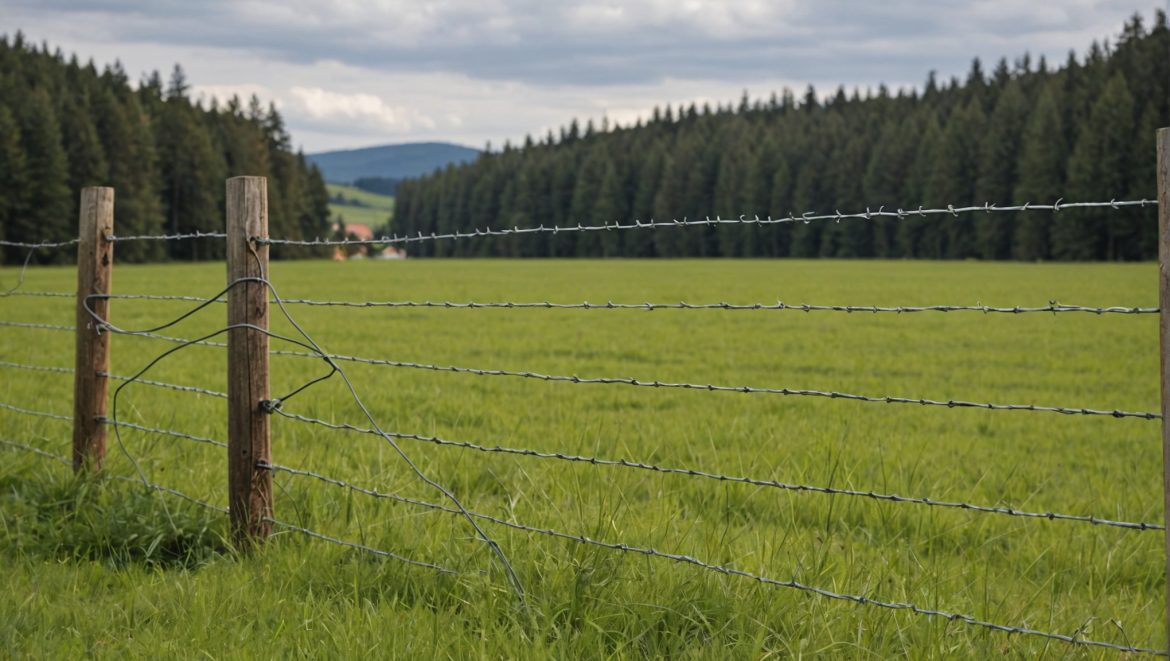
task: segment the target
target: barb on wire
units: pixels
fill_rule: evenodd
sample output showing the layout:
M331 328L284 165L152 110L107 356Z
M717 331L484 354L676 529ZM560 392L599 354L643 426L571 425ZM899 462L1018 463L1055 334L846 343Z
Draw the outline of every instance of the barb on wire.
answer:
M528 533L542 535L586 545L676 562L719 573L748 579L771 586L788 588L830 599L891 610L900 610L931 618L937 618L1009 634L1019 634L1060 641L1074 645L1097 647L1135 653L1166 655L1167 651L1085 639L1078 636L1052 633L1030 628L999 624L979 619L970 615L920 607L910 603L887 601L866 596L837 592L805 584L794 579L781 580L723 565L707 562L689 555L660 551L650 548L598 540L584 536L528 525L472 511L470 515L478 519ZM375 491L301 470L272 464L261 464L262 468L315 478L368 495L389 499L423 508L455 514L460 511L438 504Z
M8 327L33 329L72 332L76 332L76 326L58 325L41 323L0 320L0 327Z
M1026 404L1005 404L976 402L961 400L937 400L896 396L874 396L840 392L805 389L684 383L643 380L627 377L582 377L574 375L550 375L533 372L459 367L330 354L330 359L372 365L486 376L526 378L552 382L564 382L576 384L600 384L716 392L816 397L873 403L902 404L1008 411L1050 412L1071 415L1107 416L1117 418L1138 418L1152 420L1162 418L1160 413L1049 406ZM313 354L296 351L275 350L271 354L304 357L317 357Z
M0 367L33 371L70 374L74 374L74 368L50 366L44 366L18 363L6 361L0 361Z
M128 236L106 235L105 239L110 242L149 241L169 241L210 238L215 239L222 239L227 238L227 234L220 232L201 232L197 231L190 233L181 233L166 235L144 235Z
M137 331L118 328L100 317L91 307L92 296L87 296L82 305L98 328L121 334L134 335L156 332L171 327L192 316L239 285L252 283L263 285L275 300L283 315L304 341L281 335L251 324L232 324L200 338L185 341L155 358L115 390L112 402L113 419L117 421L117 408L121 391L139 378L155 365L171 354L194 344L237 329L249 329L312 351L312 355L325 361L330 369L328 374L314 379L297 389L285 399L335 374L341 378L355 403L374 429L381 430L373 415L367 407L345 372L298 323L287 310L274 286L264 277L245 277L230 282L227 287L206 301L197 305L171 321L155 327ZM523 585L501 548L471 516L464 516L467 522L498 558L522 606L526 607ZM391 436L382 435L396 453L419 479L438 491L461 511L465 509L459 499L445 487L427 476L401 448ZM136 460L127 451L117 427L115 429L118 445L130 460L144 482L146 478ZM270 412L278 408L283 400L279 399L259 404ZM250 246L252 255L263 273L261 261L254 248Z
M73 422L73 417L50 412L28 409L16 406L8 403L0 402L0 408L14 412L19 414L64 421Z
M404 244L427 241L533 234L669 228L742 224L767 225L803 223L822 221L862 220L871 221L877 218L904 218L982 212L1057 211L1076 208L1112 208L1157 205L1157 200L1142 200L1066 203L1060 200L1053 204L1031 204L1000 206L989 203L984 205L959 207L903 209L888 211L883 207L875 211L848 213L817 214L813 212L776 218L769 216L765 218L741 216L737 218L708 217L701 220L681 219L642 222L638 220L624 224L619 222L596 225L517 227L498 229L478 229L468 232L458 232L384 236L370 239L340 240L319 238L310 240L259 238L258 243L308 246L327 245L375 245Z
M1033 512L1006 506L990 506L920 497L912 497L861 490L788 483L773 480L730 475L687 468L668 467L627 459L612 459L500 446L486 446L468 442L445 439L440 437L394 432L386 432L394 437L442 446L455 447L486 453L496 453L601 466L609 466L707 479L723 482L744 484L788 491L866 498L873 500L963 510L971 512L1056 521L1065 521L1136 530L1165 530L1164 526L1157 523L1118 521L1090 515L1076 515L1053 512ZM286 418L323 427L327 429L365 434L377 434L372 430L345 423L334 423L286 411L282 409L275 412ZM328 480L325 476L310 474L310 476Z

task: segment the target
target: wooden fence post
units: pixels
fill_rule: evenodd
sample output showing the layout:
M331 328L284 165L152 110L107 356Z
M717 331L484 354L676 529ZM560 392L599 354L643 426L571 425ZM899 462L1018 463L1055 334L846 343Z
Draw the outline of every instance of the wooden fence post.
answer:
M230 516L234 538L244 548L263 542L271 532L272 501L271 472L257 466L270 461L269 414L262 409L261 403L269 400L268 335L255 329L267 329L269 291L262 282L246 282L232 287L228 294L228 325L232 327L245 324L256 328L233 328L228 332L228 479ZM229 284L244 278L268 278L268 246L252 239L268 236L267 180L263 177L235 177L226 181L227 235L227 272Z
M74 387L73 466L75 473L100 472L104 460L107 432L104 420L108 390L109 350L111 333L102 328L86 308L87 304L101 321L108 321L109 299L89 296L110 294L113 260L113 243L105 238L114 232L114 188L89 186L81 191L79 221L78 266L78 284L76 306L76 339Z
M1166 609L1167 641L1170 642L1170 128L1161 128L1157 134L1157 171L1159 210L1159 297L1160 319L1161 397L1163 456L1165 519L1167 526L1165 537L1166 543Z

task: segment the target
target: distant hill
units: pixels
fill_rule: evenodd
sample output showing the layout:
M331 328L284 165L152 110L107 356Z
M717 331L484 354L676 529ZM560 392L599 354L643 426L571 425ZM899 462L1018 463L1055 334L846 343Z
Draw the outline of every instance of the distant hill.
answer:
M338 183L351 183L360 178L382 178L399 179L415 177L431 173L437 168L443 168L452 163L460 164L475 160L479 154L479 150L449 143L428 142L380 146L350 150L339 150L307 155L307 160L318 166L327 181Z
M387 227L393 213L395 198L370 192L350 186L327 183L329 194L329 210L334 221L340 220L347 224L365 224L378 233L382 233Z

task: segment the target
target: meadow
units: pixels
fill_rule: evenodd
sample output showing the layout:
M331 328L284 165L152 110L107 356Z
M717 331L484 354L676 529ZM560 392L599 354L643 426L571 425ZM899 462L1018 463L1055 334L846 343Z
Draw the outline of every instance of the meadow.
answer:
M370 227L376 232L381 228L387 225L393 215L395 198L370 192L351 186L329 183L327 187L330 197L341 195L348 201L361 202L360 206L356 204L340 204L331 200L329 207L331 218L342 218L346 223L355 224L364 224Z
M455 570L446 574L279 530L261 552L241 557L228 548L226 516L123 481L73 481L66 466L0 445L0 648L11 657L661 658L898 657L1115 658L1116 653L814 595L655 557L590 546L484 522L525 588L522 605L492 552L461 517L359 494L300 475L275 474L278 520ZM676 554L824 589L1124 645L1164 648L1164 552L1161 532L972 512L474 450L403 439L397 442L425 474L454 492L470 510L515 522ZM342 363L382 429L479 444L640 462L783 482L1147 522L1162 522L1160 423L1142 419L856 402L821 398L555 382ZM297 322L330 353L475 368L993 402L1150 411L1158 408L1158 315L924 313L898 314L726 310L362 309L289 305ZM401 262L273 263L271 277L281 297L335 300L802 303L856 305L1016 305L1157 306L1156 265L841 261L409 260ZM335 431L278 416L273 419L273 460L387 493L449 505L410 471L384 438ZM108 474L133 478L132 457L150 480L223 506L227 474L220 448L130 429L110 438ZM119 420L226 440L223 400L135 383L118 394ZM224 286L223 264L117 265L114 292L211 296ZM69 375L0 368L0 402L69 415ZM0 361L71 367L72 333L0 327ZM144 375L152 380L224 390L223 349L193 346L169 356ZM286 400L284 411L340 423L370 426L336 376ZM0 410L0 438L67 454L69 423ZM11 297L0 300L0 320L73 324L71 299ZM188 302L116 300L111 319L123 328L155 327L193 306ZM113 337L113 373L131 375L173 345L145 338ZM286 394L328 369L319 359L273 356L272 393ZM32 268L23 290L69 291L75 284L72 268ZM225 309L214 305L164 333L191 338L223 326ZM274 307L272 329L294 332ZM11 287L17 270L4 268L0 284Z

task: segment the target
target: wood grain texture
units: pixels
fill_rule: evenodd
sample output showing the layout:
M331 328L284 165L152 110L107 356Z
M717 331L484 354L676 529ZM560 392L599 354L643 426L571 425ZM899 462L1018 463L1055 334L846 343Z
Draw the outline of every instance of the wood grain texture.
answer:
M75 472L99 472L103 465L106 448L106 426L100 421L106 414L108 379L103 375L109 372L110 333L102 330L86 309L87 297L97 294L109 294L112 288L113 243L105 239L114 232L114 188L91 187L83 189L80 202L78 260L78 286L77 290L73 446L72 458ZM87 303L102 321L109 320L109 299L92 299Z
M1157 132L1157 168L1159 211L1159 301L1160 307L1161 405L1162 419L1165 520L1170 524L1170 320L1167 313L1170 309L1170 128L1163 128ZM1170 644L1170 526L1166 533L1166 558L1167 562L1166 585L1166 609L1167 639Z
M238 544L247 547L264 541L271 534L271 524L267 521L273 514L271 475L269 471L258 469L257 463L271 461L270 417L261 407L261 402L270 399L268 361L268 335L250 328L233 328L228 335L228 412L229 422L228 475L229 505L233 534ZM262 177L235 177L227 181L227 267L229 283L248 277L266 277L268 269L268 246L253 242L254 237L268 237L267 181ZM228 293L228 326L247 324L264 329L268 329L268 291L261 282L236 285Z

